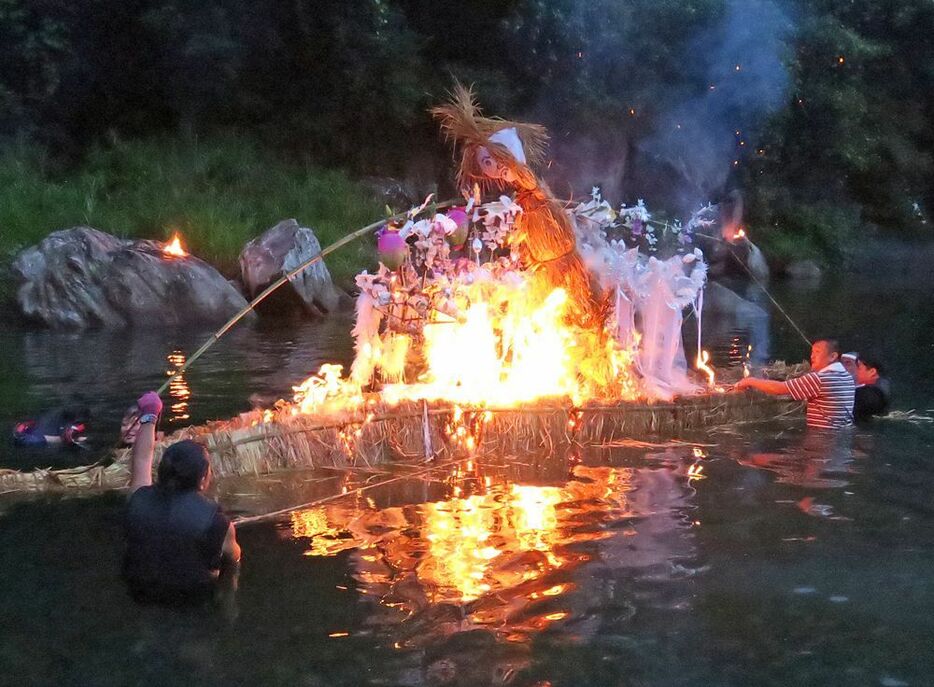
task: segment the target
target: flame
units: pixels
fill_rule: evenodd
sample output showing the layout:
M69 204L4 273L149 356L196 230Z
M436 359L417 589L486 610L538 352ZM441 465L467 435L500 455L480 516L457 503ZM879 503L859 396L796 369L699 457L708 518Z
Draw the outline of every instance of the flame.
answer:
M687 473L689 482L690 481L705 479L707 475L703 475L703 467L700 463L695 463L690 466Z
M443 313L440 308L430 309L421 339L398 333L370 340L361 347L368 359L374 361L384 381L402 379L407 357L414 350L421 359L423 372L413 383L385 383L378 397L390 406L406 401L447 401L457 407L446 434L471 451L479 441L482 426L491 420L491 414L467 412L469 408L510 407L543 399L569 398L575 406L600 394L618 399L638 398L638 383L633 370L638 339L634 337L633 349L624 351L614 339L567 324L569 299L563 288L554 289L543 299L536 297L524 283L510 284L488 281L467 286L455 294L462 302ZM342 378L340 365L324 364L319 372L295 387L293 414L353 410L365 405L360 379Z
M696 363L696 368L708 376L708 385L711 389L715 387L715 371L709 364L710 357L708 351L702 349L701 354L697 356Z
M179 234L176 232L173 236L172 240L164 245L162 250L165 255L180 257L184 257L188 255L181 242Z
M750 371L750 362L752 350L752 345L750 344L747 348L746 354L742 365L743 369L743 377L749 377L751 372Z
M740 226L734 232L731 238L731 241L736 241L744 239L747 237L747 233L744 227Z

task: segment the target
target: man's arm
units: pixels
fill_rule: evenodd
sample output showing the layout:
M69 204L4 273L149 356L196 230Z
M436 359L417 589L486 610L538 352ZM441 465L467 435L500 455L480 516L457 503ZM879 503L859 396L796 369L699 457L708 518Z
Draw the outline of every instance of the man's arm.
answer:
M141 487L150 486L152 482L152 467L155 438L155 423L147 423L140 426L132 451L131 464L131 477L128 497Z
M735 390L741 390L747 388L752 388L767 394L774 395L790 395L790 391L786 382L776 380L762 379L751 377L747 377L740 380L735 386Z
M231 523L228 528L225 537L222 547L222 557L226 563L235 565L239 564L241 557L241 549L237 541L235 529L234 525Z
M137 403L140 413L140 427L131 453L131 475L129 493L130 497L138 488L152 485L152 467L155 438L156 425L162 409L162 401L155 392L148 392L138 399Z

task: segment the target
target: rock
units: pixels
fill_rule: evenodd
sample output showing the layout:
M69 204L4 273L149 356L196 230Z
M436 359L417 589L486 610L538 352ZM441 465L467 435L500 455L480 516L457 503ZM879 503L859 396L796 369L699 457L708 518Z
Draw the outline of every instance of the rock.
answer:
M793 262L786 267L785 272L790 276L796 279L807 280L819 280L822 274L822 270L814 260L807 259Z
M418 196L409 185L399 180L387 177L365 177L360 182L375 198L379 202L390 207L395 211L404 211L420 202Z
M248 296L254 297L270 284L319 252L321 247L313 231L299 225L294 218L282 221L245 246L240 255L241 278ZM315 316L323 316L352 306L352 301L348 295L335 287L324 261L320 260L307 268L265 301L264 311L292 310L299 308Z
M768 315L760 306L743 298L727 287L715 281L708 281L704 291L704 298L703 315L714 314L725 316L729 316L744 320L752 318L764 318Z
M759 248L751 241L747 239L741 239L733 241L725 241L718 238L698 237L696 243L703 251L709 266L709 274L713 277L724 277L750 280L750 274L760 281L767 281L769 277L769 268L764 256Z
M17 304L24 317L51 327L86 328L90 327L163 326L197 322L224 322L248 304L242 295L215 269L196 257L168 257L162 254L162 243L147 240L127 241L86 226L53 232L39 244L20 253L11 267L17 284Z
M768 281L770 274L768 264L761 250L751 241L747 241L746 266L749 270L758 280L763 282Z

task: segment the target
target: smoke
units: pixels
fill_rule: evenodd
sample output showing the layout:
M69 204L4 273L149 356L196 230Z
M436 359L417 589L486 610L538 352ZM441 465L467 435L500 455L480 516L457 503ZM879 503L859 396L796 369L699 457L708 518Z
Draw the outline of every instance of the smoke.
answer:
M601 125L586 131L567 131L567 126L560 127L555 138L553 187L586 192L592 184L602 185L605 197L629 202L644 196L650 205L683 214L722 194L732 183L731 177L758 154L758 136L769 116L785 104L789 81L785 60L793 28L792 17L780 0L724 0L720 8L708 6L708 14L692 23L688 6L675 10L687 36L665 29L671 16L652 2L619 3L578 0L573 8L571 24L580 30L582 80L594 96L586 106L600 107L600 94L623 107ZM535 113L545 121L562 123L562 103L548 96L539 102ZM644 32L657 31L662 50L647 51Z
M667 163L680 179L678 205L685 206L708 200L724 191L730 177L758 153L757 138L769 116L785 103L789 77L784 59L792 26L789 16L777 3L770 0L728 0L722 23L689 41L684 59L699 61L704 79L697 94L676 104L658 118L654 133L638 143L638 148L649 157Z

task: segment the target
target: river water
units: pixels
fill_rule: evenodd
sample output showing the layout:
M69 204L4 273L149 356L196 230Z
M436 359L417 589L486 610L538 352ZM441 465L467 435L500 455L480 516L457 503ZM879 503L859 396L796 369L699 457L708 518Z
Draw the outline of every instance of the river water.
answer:
M859 430L835 445L817 444L796 419L686 436L682 446L609 446L582 453L489 458L392 484L239 530L245 557L238 594L222 607L189 612L137 607L126 596L119 578L121 497L0 499L0 684L116 685L591 685L927 685L934 673L934 428L924 423L888 419ZM13 328L0 332L3 349L0 418L4 426L39 409L82 397L93 407L97 435L112 436L124 408L140 391L159 385L169 369L210 331L56 334ZM933 281L924 272L893 275L871 270L806 288L776 285L775 296L807 333L839 335L847 348L877 352L889 364L899 411L934 409L934 315L929 305ZM288 393L289 386L325 362L348 362L348 323L245 325L213 347L173 391L169 417L173 426L227 416ZM257 513L339 492L390 475L322 471L230 481L217 494L231 513ZM808 348L773 308L769 320L752 323L710 322L706 341L722 363L748 340L757 342L756 354L801 361ZM107 449L100 439L95 450L76 453L18 452L3 444L0 461L6 467L78 464Z

